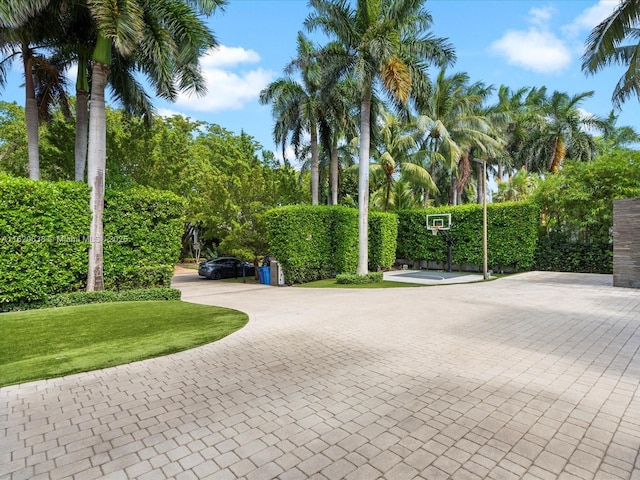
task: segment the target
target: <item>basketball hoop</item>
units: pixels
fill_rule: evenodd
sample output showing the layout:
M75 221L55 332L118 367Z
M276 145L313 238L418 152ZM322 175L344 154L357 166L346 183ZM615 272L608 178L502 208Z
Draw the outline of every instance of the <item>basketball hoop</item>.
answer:
M433 236L437 236L438 232L441 228L440 226L434 226L436 225L429 227L429 231L430 229Z

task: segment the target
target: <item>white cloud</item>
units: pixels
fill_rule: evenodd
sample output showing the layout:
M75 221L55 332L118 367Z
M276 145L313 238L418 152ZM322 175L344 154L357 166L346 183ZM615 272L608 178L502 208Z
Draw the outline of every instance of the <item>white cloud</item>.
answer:
M566 68L571 62L571 52L563 42L552 33L532 26L528 31L508 31L498 40L492 43L491 49L505 57L509 63L539 73L557 73Z
M620 0L600 0L597 4L584 10L581 14L576 17L572 23L561 27L564 34L571 37L575 37L581 34L582 32L591 30L606 18L611 15L616 7L620 2Z
M185 117L186 116L182 113L174 110L163 108L158 108L156 112L156 116L157 115L164 118L169 118L173 116L181 116Z
M557 11L554 7L548 6L541 7L533 7L529 12L531 18L528 20L535 25L541 26L545 26L547 23Z
M248 102L257 99L260 91L275 78L276 73L259 67L254 69L244 70L240 65L248 63L252 64L260 61L260 57L254 50L246 50L240 47L232 47L220 46L209 51L201 62L203 73L207 87L207 94L201 97L194 95L181 94L176 102L177 106L197 111L239 110Z
M241 47L230 47L222 45L210 50L201 61L203 68L207 69L211 69L227 67L232 67L242 63L256 63L260 61L260 57L254 50L246 50Z

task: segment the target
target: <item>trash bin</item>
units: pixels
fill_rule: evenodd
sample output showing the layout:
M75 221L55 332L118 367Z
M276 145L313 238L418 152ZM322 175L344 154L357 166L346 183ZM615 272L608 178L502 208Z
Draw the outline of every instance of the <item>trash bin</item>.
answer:
M258 267L259 279L259 283L261 284L270 285L270 267L268 266L261 266L263 267Z

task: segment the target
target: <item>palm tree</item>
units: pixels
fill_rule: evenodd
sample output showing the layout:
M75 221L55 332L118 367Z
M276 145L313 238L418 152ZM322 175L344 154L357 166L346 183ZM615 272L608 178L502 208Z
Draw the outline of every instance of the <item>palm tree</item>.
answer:
M640 136L632 126L617 126L618 114L617 116L612 109L605 121L606 125L603 131L602 137L598 139L600 150L606 152L613 149L626 148L631 144L640 142Z
M495 202L520 201L528 199L534 192L538 185L540 178L537 174L528 172L526 169L522 168L507 181L498 181L498 191L492 195L492 200Z
M521 152L527 170L543 173L547 171L552 172L557 171L567 156L573 159L586 161L592 159L598 150L592 135L587 131L597 131L606 129L606 122L601 118L585 113L579 108L581 101L594 95L592 91L570 96L566 93L555 91L550 98L546 100L542 110L543 116L538 116L537 121L530 121L528 125L529 133Z
M322 52L327 61L332 60L331 76L337 79L349 74L358 81L360 96L360 130L358 203L359 209L359 248L357 273L364 276L368 271L368 216L369 194L369 169L371 126L371 104L375 89L380 88L387 93L396 106L406 105L411 95L427 85L426 64L434 59L441 63L448 63L454 59L453 48L443 39L438 39L427 33L433 20L422 6L425 0L357 0L355 7L345 0L310 0L309 4L314 10L305 20L306 27L311 31L319 29L334 40Z
M87 291L101 290L103 286L103 237L102 214L104 203L106 144L105 89L113 60L112 48L124 58L145 59L146 75L162 96L170 100L176 97L179 89L203 93L204 83L198 67L200 55L208 48L216 44L211 32L205 27L197 11L189 4L194 3L206 14L212 13L215 8L223 4L222 0L208 0L190 1L170 0L162 2L151 0L141 0L118 4L106 0L89 3L89 9L98 26L98 34L93 57L91 80L91 101L88 142L88 183L91 188L91 201L92 219L90 233L89 271L87 281Z
M640 99L640 46L638 42L639 32L638 24L640 20L640 6L638 0L621 0L611 15L594 28L587 39L583 56L582 70L588 74L593 74L610 65L620 65L625 66L626 70L615 87L612 96L614 106L619 107L628 99L634 95Z
M320 67L315 57L313 44L299 32L297 42L297 58L285 69L288 75L297 70L301 76L301 82L296 81L289 76L275 80L260 92L260 103L264 105L272 102L272 110L275 121L274 136L276 143L281 145L284 153L290 134L292 143L297 158L300 158L299 154L304 133L308 133L310 137L311 153L311 182L312 204L317 206L319 202L319 172L318 159L319 129L326 129L326 116L323 104L320 99L321 84L320 79Z
M16 0L3 3L0 9L0 51L4 57L0 64L0 87L4 87L8 70L12 62L19 57L22 57L23 71L25 82L25 111L27 131L29 164L29 177L34 180L40 179L38 128L39 124L38 104L36 97L36 85L34 77L34 66L39 48L43 47L52 30L57 24L57 8L49 6L50 1L21 2Z
M471 159L474 153L485 155L498 151L502 144L493 135L493 127L483 107L484 103L492 91L492 87L487 87L482 81L471 84L468 73L446 74L446 69L442 67L430 90L430 94L422 98L418 105L421 115L418 121L425 133L426 146L431 152L429 170L435 182L437 177L449 178L450 182L449 193L449 203L458 204L462 193L470 177L471 169ZM442 174L437 175L438 168Z
M424 153L419 150L419 138L421 133L412 125L402 122L400 118L387 111L381 115L379 122L379 139L372 147L372 156L374 160L370 167L373 178L380 177L383 185L383 210L388 211L391 200L392 187L397 181L401 180L414 187L423 187L434 190L435 186L429 173L421 164L420 160Z

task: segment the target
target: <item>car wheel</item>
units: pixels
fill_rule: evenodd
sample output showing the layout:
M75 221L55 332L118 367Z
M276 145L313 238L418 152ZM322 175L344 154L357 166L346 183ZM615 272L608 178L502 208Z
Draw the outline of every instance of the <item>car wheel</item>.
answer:
M221 279L221 272L217 271L213 271L210 276L211 279L216 280L217 280Z

